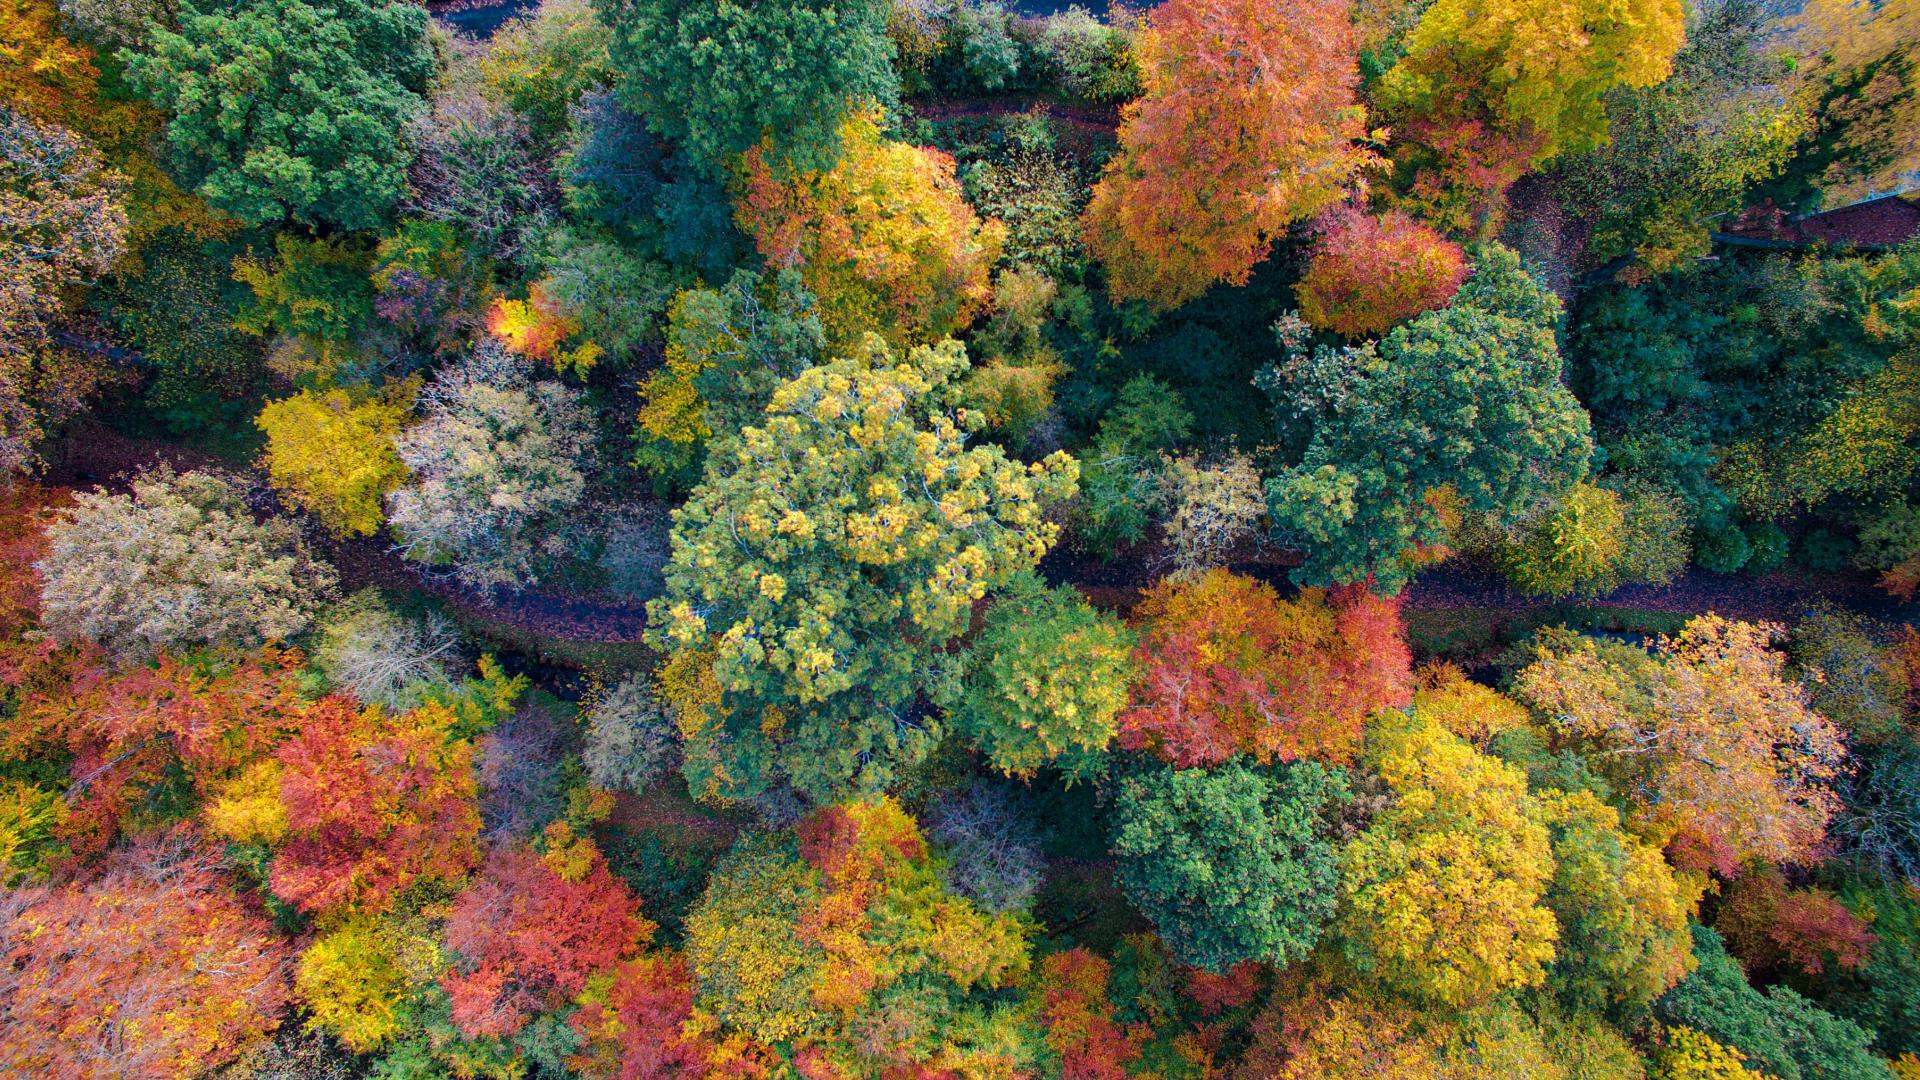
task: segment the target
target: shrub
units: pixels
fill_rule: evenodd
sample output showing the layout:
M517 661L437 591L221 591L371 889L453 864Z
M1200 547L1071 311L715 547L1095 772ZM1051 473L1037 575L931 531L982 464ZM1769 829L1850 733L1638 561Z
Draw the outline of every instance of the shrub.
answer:
M1762 574L1772 571L1785 562L1789 551L1789 538L1779 526L1771 522L1763 522L1749 526L1744 530L1750 546L1750 553L1743 569L1750 573Z
M611 36L586 0L544 0L533 11L500 27L489 39L476 67L483 83L526 119L537 146L550 147L566 133L570 109L587 93L599 90L613 79L607 49Z
M1881 647L1873 639L1874 627L1862 616L1839 608L1823 607L1794 626L1787 648L1815 710L1847 731L1856 743L1880 743L1900 733L1906 718L1910 676L1905 662L1891 649Z
M1078 218L1085 201L1077 173L1066 160L1046 150L1015 145L1002 160L983 160L970 165L960 174L969 200L984 217L1003 221L1008 231L1001 255L1008 264L1025 266L1050 275L1079 275L1085 259Z
M1142 79L1127 31L1105 22L1076 5L1047 19L1038 44L1054 70L1054 75L1061 88L1073 96L1100 103L1118 103L1139 95Z
M671 716L645 676L632 676L594 700L587 713L588 726L582 760L588 778L597 788L641 794L678 764L678 732Z
M1626 527L1620 497L1611 491L1584 483L1573 486L1551 511L1524 525L1517 540L1504 544L1498 554L1502 569L1510 581L1527 594L1563 597L1575 594L1602 595L1620 584L1617 569L1624 560Z
M1316 328L1331 330L1350 338L1376 336L1420 314L1447 304L1468 274L1462 250L1429 227L1396 210L1372 216L1353 206L1342 206L1325 215L1305 273L1295 288L1303 318Z
M1618 485L1624 526L1621 551L1616 567L1618 577L1623 584L1641 583L1659 586L1670 584L1685 572L1692 559L1691 530L1683 499L1670 489L1642 481L1628 480Z
M451 664L459 655L459 642L450 625L436 613L417 623L394 612L381 601L378 594L368 589L355 595L323 618L313 660L332 686L363 703L403 711L419 706L429 695L452 688Z
M1259 471L1249 456L1236 450L1230 451L1214 464L1202 465L1196 455L1178 455L1169 459L1161 482L1169 515L1165 525L1171 560L1177 572L1189 575L1224 565L1231 551L1260 535L1260 526L1267 509Z
M1734 573L1746 566L1753 552L1746 534L1738 526L1727 525L1704 532L1697 537L1695 549L1695 560L1701 568L1718 573Z
M308 553L294 524L279 517L257 522L247 505L244 490L231 480L205 471L176 474L164 467L136 477L129 493L83 492L47 526L48 552L36 566L43 579L42 620L58 638L95 640L123 656L145 658L164 649L221 644L247 648L290 637L304 629L336 579L331 568Z

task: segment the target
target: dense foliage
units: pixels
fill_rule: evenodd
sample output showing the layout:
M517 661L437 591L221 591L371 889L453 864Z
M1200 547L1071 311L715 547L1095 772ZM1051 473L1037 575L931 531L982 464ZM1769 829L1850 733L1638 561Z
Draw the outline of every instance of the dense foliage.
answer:
M0 3L0 1074L162 1080L1920 1080L1920 550L1920 9L1914 0L1175 0L1082 7L994 0L544 0L520 6L376 0L6 0Z

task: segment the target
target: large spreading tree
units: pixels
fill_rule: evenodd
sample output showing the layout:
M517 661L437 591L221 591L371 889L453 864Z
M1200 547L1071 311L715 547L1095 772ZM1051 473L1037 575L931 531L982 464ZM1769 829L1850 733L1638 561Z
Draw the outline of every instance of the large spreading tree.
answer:
M720 698L699 709L678 708L695 791L739 797L762 791L781 776L815 797L885 787L938 743L942 724L921 696L944 661L943 647L966 630L974 602L1038 562L1058 534L1044 510L1074 493L1078 466L1063 452L1028 466L1008 460L997 446L966 447L968 415L957 407L966 354L954 341L897 358L873 335L853 356L804 371L773 394L762 421L712 449L703 481L675 516L665 596L650 605L653 641L710 667Z
M1636 817L1703 838L1732 857L1782 861L1808 858L1819 848L1839 804L1834 788L1845 767L1846 745L1840 730L1809 707L1805 688L1784 677L1786 654L1771 647L1777 627L1729 621L1709 614L1690 621L1677 635L1659 640L1653 651L1562 633L1544 637L1514 686L1518 696L1551 720L1563 738L1591 755L1597 766L1625 795Z
M1281 336L1289 355L1258 378L1276 399L1282 431L1309 431L1301 453L1269 479L1270 513L1280 535L1306 548L1306 560L1294 576L1307 585L1372 581L1383 591L1398 592L1420 551L1449 542L1451 524L1465 511L1507 527L1586 476L1593 450L1588 415L1562 382L1557 335L1561 302L1528 274L1513 251L1492 245L1480 251L1475 273L1448 307L1418 317L1375 344L1306 352L1284 321Z
M1260 0L1170 0L1154 9L1136 45L1146 93L1126 108L1119 151L1096 188L1084 219L1087 245L1106 267L1113 296L1167 310L1193 299L1217 281L1243 285L1285 227L1335 201L1370 156L1357 142L1364 136L1364 111L1353 99L1358 77L1355 39L1347 4L1334 0L1281 4Z
M423 8L393 0L243 0L203 12L186 4L178 32L156 28L150 53L126 53L129 75L135 86L170 116L165 133L180 177L216 208L252 224L298 223L356 229L380 225L407 192L407 169L412 157L405 134L436 67Z

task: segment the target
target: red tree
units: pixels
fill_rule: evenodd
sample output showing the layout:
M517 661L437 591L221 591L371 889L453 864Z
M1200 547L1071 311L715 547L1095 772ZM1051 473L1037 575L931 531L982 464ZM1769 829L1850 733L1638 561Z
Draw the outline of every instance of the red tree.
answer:
M105 1078L200 1075L229 1060L277 1027L288 993L289 957L264 918L240 902L214 856L182 831L117 852L97 878L63 887L12 891L0 899L0 922L7 950L0 967L0 1073L20 1077Z
M590 976L635 953L651 936L655 926L640 915L635 900L595 853L577 879L564 876L538 855L521 847L495 851L479 878L456 899L446 925L446 941L466 962L443 982L451 998L454 1024L469 1038L512 1036L535 1014L585 990Z
M382 909L398 894L421 878L451 880L465 874L477 860L477 788L469 742L452 738L453 713L435 704L394 717L374 707L363 711L341 698L326 698L312 706L299 735L280 748L281 794L289 825L288 837L273 862L269 881L275 894L311 913L354 907L371 911Z
M1296 290L1302 315L1311 325L1350 337L1376 336L1422 313L1446 305L1467 276L1467 264L1461 248L1399 210L1372 216L1352 206L1343 206L1324 216L1308 267Z
M1146 622L1140 640L1133 705L1120 716L1119 743L1126 748L1151 750L1178 768L1221 763L1241 752L1263 761L1307 757L1336 763L1349 761L1358 749L1366 717L1380 708L1405 706L1411 699L1410 655L1401 632L1397 602L1357 590L1303 590L1297 600L1283 602L1269 585L1217 569L1192 582L1164 581L1151 590L1135 612Z
M1821 889L1790 888L1780 871L1772 867L1753 867L1729 884L1714 926L1726 939L1729 948L1748 969L1771 974L1786 965L1816 977L1824 973L1829 963L1849 971L1865 963L1877 938L1865 922L1831 894Z
M59 646L42 641L0 649L0 684L14 691L16 714L0 736L0 753L19 758L59 751L72 755L70 813L62 827L62 838L79 857L98 854L111 842L126 811L177 762L203 794L247 763L265 755L297 726L306 707L298 692L303 662L299 654L270 648L232 662L186 661L164 654L153 664L124 669L113 664L93 645Z
M1114 1020L1115 1008L1108 996L1111 968L1105 960L1082 947L1048 956L1042 963L1038 989L1041 999L1040 1017L1048 1046L1061 1056L1063 1080L1126 1080L1127 1066L1140 1055L1140 1033L1126 1031Z
M591 983L570 1023L584 1041L584 1049L569 1064L589 1080L690 1080L707 1076L706 1067L712 1048L703 1036L687 1034L686 1025L694 1005L694 983L683 957L676 954L656 953L633 957Z

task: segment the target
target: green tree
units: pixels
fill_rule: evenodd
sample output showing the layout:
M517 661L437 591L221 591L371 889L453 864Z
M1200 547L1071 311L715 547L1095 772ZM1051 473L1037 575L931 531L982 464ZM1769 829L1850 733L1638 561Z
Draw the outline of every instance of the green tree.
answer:
M1103 751L1115 733L1117 713L1127 704L1134 636L1116 618L1096 611L1071 587L1048 589L1036 575L1022 574L987 612L983 628L970 649L964 686L948 713L958 730L976 744L995 767L1011 775L1030 776L1042 765L1056 764L1071 777L1090 778L1104 765Z
M969 416L957 406L967 362L962 346L950 341L896 358L871 334L855 355L804 371L775 391L761 421L713 450L701 484L675 516L665 596L650 605L653 643L684 653L712 648L712 673L724 694L717 720L702 727L681 719L694 790L730 797L754 794L782 774L810 796L883 788L939 741L940 723L917 699L943 661L942 648L966 629L974 602L1038 562L1058 533L1043 511L1076 491L1077 464L1063 452L1024 467L993 446L965 447Z
M838 156L841 124L859 98L892 105L898 92L886 22L891 0L760 0L754 4L723 0L598 0L600 16L614 32L609 50L615 69L623 76L615 93L659 135L674 141L696 162L717 173L765 137L772 137L774 160L808 171L829 169Z
M1737 0L1705 7L1669 79L1649 87L1616 92L1610 104L1609 141L1590 152L1562 159L1555 182L1567 208L1594 224L1588 257L1596 261L1632 253L1648 271L1665 272L1708 253L1710 224L1718 215L1739 210L1750 187L1773 176L1791 157L1795 143L1809 129L1810 115L1804 98L1778 93L1784 64L1767 46L1770 16L1755 0Z
M407 190L409 154L404 134L435 67L423 8L394 0L243 0L205 13L184 4L178 32L155 30L150 53L124 53L132 83L171 117L165 132L181 177L217 208L250 223L297 222L354 229L380 225Z
M1592 452L1588 417L1561 380L1561 362L1555 335L1562 309L1558 299L1529 275L1511 250L1495 245L1479 251L1476 272L1448 308L1422 315L1376 344L1305 352L1298 322L1282 320L1280 336L1288 354L1282 363L1264 369L1256 381L1276 399L1282 431L1306 426L1310 434L1298 460L1280 469L1267 483L1272 519L1281 536L1306 545L1306 561L1294 576L1303 584L1353 583L1373 577L1381 591L1397 592L1409 574L1408 554L1449 540L1449 505L1486 516L1503 528L1585 476Z
M1870 1034L1853 1023L1822 1010L1788 987L1774 986L1764 994L1753 987L1714 931L1696 923L1692 928L1694 954L1699 962L1695 972L1656 1001L1655 1014L1667 1024L1688 1026L1741 1053L1755 1069L1780 1080L1889 1080L1891 1074L1884 1062L1867 1051Z
M1120 878L1130 900L1152 920L1178 959L1218 972L1248 960L1284 966L1310 953L1335 911L1339 862L1330 820L1349 799L1345 771L1309 761L1262 770L1236 761L1219 767L1176 770L1158 765L1120 780L1114 799L1112 850L1121 860Z
M344 342L363 330L374 318L371 254L334 240L309 241L284 233L275 237L275 253L271 264L250 252L234 261L233 279L249 286L254 300L236 313L235 326L243 331L263 336L276 331L328 343Z
M1679 880L1658 849L1630 836L1622 828L1620 814L1588 791L1567 792L1541 792L1535 817L1546 826L1556 867L1545 897L1560 927L1561 947L1547 982L1569 1005L1596 1010L1615 1005L1641 1009L1684 977L1693 967L1688 921L1697 898L1699 884Z
M664 477L698 472L708 444L718 436L735 434L758 417L779 384L813 364L824 347L824 335L812 296L791 269L765 278L743 269L721 287L681 291L668 310L666 361L641 384L635 463Z
M1621 498L1616 492L1585 483L1574 485L1555 506L1522 527L1518 536L1502 545L1497 554L1502 571L1513 584L1530 595L1561 597L1577 594L1602 595L1621 584L1617 569L1625 556L1626 524Z

